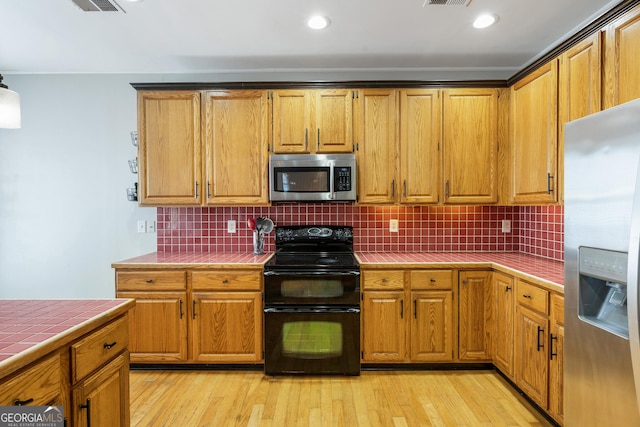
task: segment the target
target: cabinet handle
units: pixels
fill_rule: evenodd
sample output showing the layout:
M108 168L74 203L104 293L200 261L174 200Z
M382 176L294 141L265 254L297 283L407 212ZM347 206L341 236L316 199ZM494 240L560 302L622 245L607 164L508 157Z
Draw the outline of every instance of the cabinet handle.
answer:
M35 400L32 398L28 398L30 399L23 400L15 399L13 403L14 406L22 406L27 405L33 402Z
M549 337L549 345L550 349L549 360L553 360L554 356L558 356L558 354L556 353L554 353L553 346L553 341L557 341L557 336L555 336L551 333Z
M179 318L182 319L183 317L183 301L181 298L179 301Z
M395 179L393 179L392 182L392 198L396 197L395 196Z
M403 196L406 200L407 194L407 187L406 178L403 183Z
M432 283L436 283L438 281L436 279L430 278L430 282Z
M400 300L401 306L400 316L402 320L404 317L404 301L402 300Z
M523 294L523 298L530 299L532 299L532 296L528 294Z
M211 181L207 180L207 198L210 199L211 197L210 186L210 182Z
M225 284L229 283L228 279L223 279L222 283Z
M468 280L463 280L462 283L463 285L467 285L468 284Z
M153 279L148 279L147 278L146 283L153 283Z
M308 128L306 128L305 131L305 150L308 149L308 143L309 137L308 132Z
M541 341L540 336L541 332L544 333L544 329L539 326L538 325L537 338L537 351L539 351L544 348L544 343L545 342Z
M555 178L549 172L547 175L547 184L548 188L547 190L547 194L549 194L553 191L554 191L551 187L551 179Z
M90 398L87 398L86 400L86 404L80 404L79 407L81 409L86 409L86 427L90 427L91 423L90 408Z
M317 148L320 149L320 130L318 127L317 132Z
M192 318L195 319L196 317L196 302L194 299L192 302Z
M505 293L509 292L512 288L510 286L506 286L505 291Z
M114 347L117 343L115 340L113 343L105 343L103 344L103 348L108 350Z
M414 319L417 319L417 299L414 299L413 303L414 307Z
M382 279L381 280L382 283L387 283L388 281L388 279L386 278L384 278Z
M198 199L199 197L199 185L198 181L195 181L195 197L193 198Z

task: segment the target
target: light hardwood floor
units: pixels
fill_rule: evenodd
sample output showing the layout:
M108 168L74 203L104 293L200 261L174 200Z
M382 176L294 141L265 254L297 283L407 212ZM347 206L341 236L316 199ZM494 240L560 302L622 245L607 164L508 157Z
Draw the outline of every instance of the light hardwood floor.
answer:
M550 426L548 422L538 413L494 371L363 371L360 377L265 376L261 371L154 371L132 370L131 375L131 427L161 426L174 427L227 426L346 426Z

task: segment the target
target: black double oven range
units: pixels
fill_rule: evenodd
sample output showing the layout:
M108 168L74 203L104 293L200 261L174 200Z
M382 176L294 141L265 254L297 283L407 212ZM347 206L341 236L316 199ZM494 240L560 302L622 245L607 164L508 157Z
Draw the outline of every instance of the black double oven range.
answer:
M264 270L264 368L267 375L290 374L322 375L327 374L360 375L360 273L359 264L353 253L353 227L341 226L287 226L276 228L275 239L276 254L266 264Z

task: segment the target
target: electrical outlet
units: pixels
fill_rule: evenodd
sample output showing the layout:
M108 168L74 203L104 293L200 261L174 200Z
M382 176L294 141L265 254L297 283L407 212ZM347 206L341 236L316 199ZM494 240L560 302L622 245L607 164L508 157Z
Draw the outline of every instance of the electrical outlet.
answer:
M227 232L230 233L236 233L236 221L234 220L228 220L227 223Z
M510 220L502 220L501 231L504 233L508 233L511 231L511 227Z
M399 228L399 221L396 219L391 219L389 223L389 231L392 232L398 232Z
M146 231L146 221L144 220L138 220L137 225L137 232L140 233L145 233Z
M152 221L148 221L146 227L146 232L149 233L155 233L156 231L156 221L150 220Z

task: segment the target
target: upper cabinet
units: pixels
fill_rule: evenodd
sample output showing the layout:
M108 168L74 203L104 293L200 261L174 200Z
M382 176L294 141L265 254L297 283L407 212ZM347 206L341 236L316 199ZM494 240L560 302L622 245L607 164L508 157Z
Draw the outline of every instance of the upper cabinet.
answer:
M251 90L235 90L233 91L208 91L204 93L204 110L203 115L205 127L204 135L206 164L204 189L206 204L224 205L261 204L268 204L268 180L267 176L268 152L270 141L270 104L267 98L267 91Z
M400 101L399 111L400 121L400 181L402 188L400 202L410 204L437 203L439 199L441 160L440 142L442 125L441 120L441 99L439 91L434 89L405 89L399 91Z
M200 158L201 140L200 117L200 91L139 91L138 96L139 181L139 202L141 206L176 205L198 205L202 203L201 178L201 162Z
M637 6L606 27L604 36L605 54L604 67L605 65L604 107L609 108L640 97L640 59L640 6Z
M510 166L511 202L516 204L531 203L553 203L557 201L557 181L558 161L557 124L558 60L552 60L516 83L511 87L510 142L511 159Z
M453 204L482 203L490 204L497 202L497 159L498 137L498 89L466 89L449 89L443 91L443 129L442 133L443 153L444 202Z
M278 153L349 153L354 151L353 138L353 101L355 91L347 89L320 89L318 90L281 90L273 91L273 152Z

